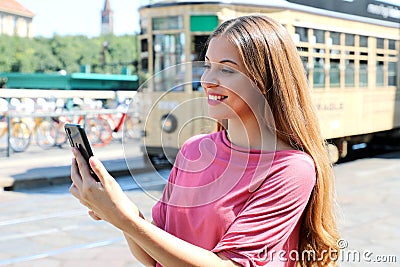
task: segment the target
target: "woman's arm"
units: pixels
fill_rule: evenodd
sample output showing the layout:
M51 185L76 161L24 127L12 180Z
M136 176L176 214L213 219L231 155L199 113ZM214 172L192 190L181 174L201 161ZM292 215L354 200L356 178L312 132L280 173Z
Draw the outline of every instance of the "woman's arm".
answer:
M220 256L212 252L189 243L172 235L152 224L136 216L134 216L130 218L125 218L126 220L121 229L127 235L149 255L153 259L160 263L163 267L188 266L216 266L226 267L235 266L240 266L224 256Z
M156 261L139 246L130 236L125 233L124 232L125 239L126 239L131 252L135 257L135 258L141 262L144 266L153 267L156 265Z
M127 241L129 247L132 254L145 266L147 266L152 267L156 265L156 261L139 246L128 234L124 232L124 236ZM139 215L144 221L145 219L142 213L139 210Z
M156 264L155 260L152 258L139 246L136 243L130 236L125 233L123 233L128 245L131 252L135 257L138 260L145 266L154 267ZM88 211L89 215L95 220L102 220L94 211L90 210ZM139 210L140 218L145 219L141 212Z
M140 213L136 205L132 203L122 190L114 178L110 176L100 161L93 157L90 160L90 164L93 170L99 178L101 183L96 182L90 174L89 168L78 150L72 149L76 158L73 162L71 168L71 178L73 182L70 189L71 194L80 200L81 203L91 209L100 218L107 221L124 232L124 234L127 238L130 248L141 257L143 256L146 262L153 264L151 258L165 267L172 266L238 266L236 263L224 257L220 257L216 254L208 250L196 246L174 236L161 229L140 217ZM138 250L139 246L142 250Z

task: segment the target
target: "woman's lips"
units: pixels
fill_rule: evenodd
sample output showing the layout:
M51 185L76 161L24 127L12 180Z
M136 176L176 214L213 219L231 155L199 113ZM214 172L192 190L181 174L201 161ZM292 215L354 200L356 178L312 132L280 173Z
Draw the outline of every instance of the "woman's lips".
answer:
M228 97L223 95L217 94L208 94L208 104L211 105L215 105L219 104L225 100Z

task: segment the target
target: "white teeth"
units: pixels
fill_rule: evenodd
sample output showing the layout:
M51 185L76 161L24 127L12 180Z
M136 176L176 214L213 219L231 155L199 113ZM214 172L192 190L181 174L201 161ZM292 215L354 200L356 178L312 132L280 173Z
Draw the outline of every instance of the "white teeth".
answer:
M207 97L211 100L220 100L224 98L224 96L210 95Z

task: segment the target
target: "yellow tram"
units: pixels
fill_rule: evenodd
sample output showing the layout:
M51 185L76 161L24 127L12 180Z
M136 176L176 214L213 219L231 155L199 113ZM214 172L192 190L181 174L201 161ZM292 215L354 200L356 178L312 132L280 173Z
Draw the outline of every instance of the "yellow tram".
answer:
M141 30L140 39L141 54L140 69L151 77L144 84L136 98L143 129L144 140L143 149L150 157L166 155L173 157L186 139L195 134L212 130L215 124L201 116L207 113L206 101L200 101L203 94L198 82L200 74L191 62L199 60L209 34L222 22L228 19L247 14L263 14L271 17L283 24L291 34L296 44L313 91L313 97L318 113L324 136L329 142L332 161L336 161L341 157L346 156L349 144L367 143L375 134L400 129L400 77L399 73L400 27L400 5L384 1L364 0L355 1L341 0L322 1L304 0L286 0L263 1L259 0L203 1L174 1L156 1L139 9Z

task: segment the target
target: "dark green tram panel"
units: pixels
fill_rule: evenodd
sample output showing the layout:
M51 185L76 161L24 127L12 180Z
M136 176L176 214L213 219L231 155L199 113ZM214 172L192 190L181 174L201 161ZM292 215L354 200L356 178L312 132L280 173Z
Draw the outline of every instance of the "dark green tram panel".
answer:
M97 74L75 73L71 73L70 85L72 89L78 89L83 90L88 89L94 90L98 89L103 90L137 90L139 85L139 80L137 75L127 75L105 74Z
M56 73L52 74L36 73L0 73L0 78L4 84L2 87L10 88L23 89L71 89L70 86L69 76Z
M20 89L47 89L70 90L129 90L136 91L139 86L139 79L137 75L127 75L105 74L83 73L75 73L64 75L56 73L52 74L44 73L0 73L0 80L2 83L2 87Z
M193 15L191 16L190 17L190 28L191 32L209 32L215 30L218 25L218 17L214 15Z

